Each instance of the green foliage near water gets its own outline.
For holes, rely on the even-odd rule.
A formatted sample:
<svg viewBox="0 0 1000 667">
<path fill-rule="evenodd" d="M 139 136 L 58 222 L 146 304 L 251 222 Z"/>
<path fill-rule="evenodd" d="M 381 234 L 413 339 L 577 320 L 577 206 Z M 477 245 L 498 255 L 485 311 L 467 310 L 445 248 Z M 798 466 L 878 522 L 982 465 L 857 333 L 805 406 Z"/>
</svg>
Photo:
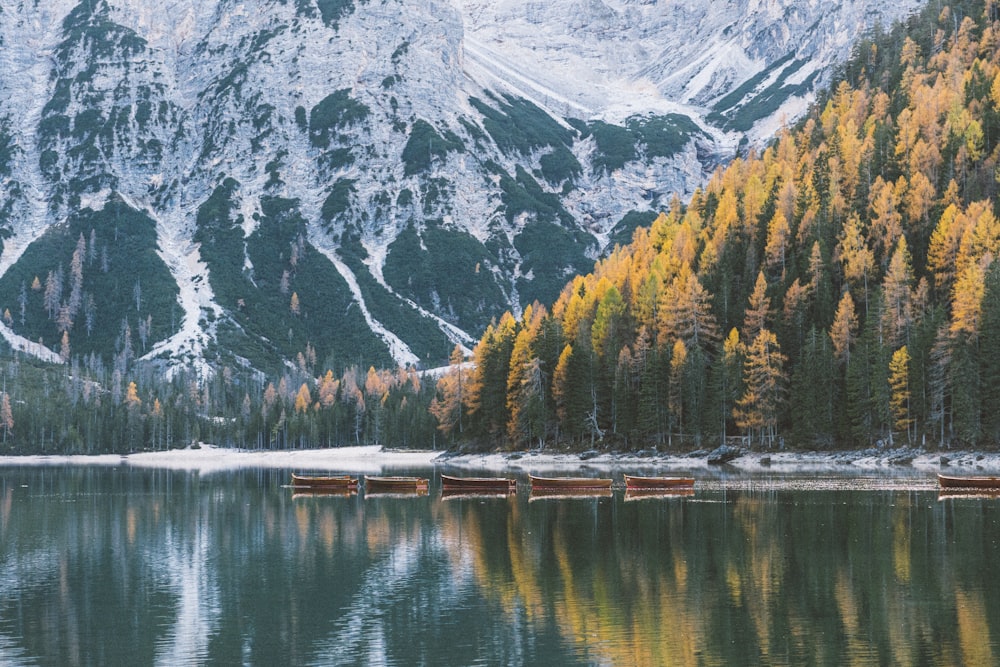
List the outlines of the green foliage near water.
<svg viewBox="0 0 1000 667">
<path fill-rule="evenodd" d="M 0 343 L 0 373 L 5 378 L 0 398 L 0 455 L 121 454 L 188 447 L 202 443 L 255 450 L 385 444 L 397 448 L 428 448 L 437 440 L 436 425 L 427 408 L 434 394 L 434 384 L 409 371 L 376 371 L 366 366 L 352 366 L 336 375 L 313 362 L 310 355 L 301 355 L 293 366 L 281 367 L 270 379 L 239 365 L 220 365 L 215 374 L 207 378 L 183 368 L 166 378 L 155 364 L 143 362 L 111 367 L 94 358 L 75 357 L 68 365 L 45 364 L 11 351 Z M 5 414 L 4 398 L 11 411 Z"/>
</svg>

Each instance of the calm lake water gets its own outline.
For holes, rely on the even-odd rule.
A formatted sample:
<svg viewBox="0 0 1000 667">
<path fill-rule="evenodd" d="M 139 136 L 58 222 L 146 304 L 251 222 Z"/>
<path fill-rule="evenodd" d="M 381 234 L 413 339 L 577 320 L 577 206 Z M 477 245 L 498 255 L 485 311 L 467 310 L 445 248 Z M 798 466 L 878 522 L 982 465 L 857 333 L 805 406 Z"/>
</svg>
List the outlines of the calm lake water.
<svg viewBox="0 0 1000 667">
<path fill-rule="evenodd" d="M 874 665 L 997 665 L 1000 659 L 1000 499 L 969 497 L 940 499 L 929 476 L 846 478 L 809 476 L 700 478 L 695 496 L 631 500 L 618 491 L 608 498 L 530 499 L 526 484 L 510 499 L 442 499 L 436 477 L 426 497 L 298 497 L 287 487 L 288 471 L 259 470 L 209 474 L 103 467 L 0 468 L 0 664 L 9 665 Z"/>
</svg>

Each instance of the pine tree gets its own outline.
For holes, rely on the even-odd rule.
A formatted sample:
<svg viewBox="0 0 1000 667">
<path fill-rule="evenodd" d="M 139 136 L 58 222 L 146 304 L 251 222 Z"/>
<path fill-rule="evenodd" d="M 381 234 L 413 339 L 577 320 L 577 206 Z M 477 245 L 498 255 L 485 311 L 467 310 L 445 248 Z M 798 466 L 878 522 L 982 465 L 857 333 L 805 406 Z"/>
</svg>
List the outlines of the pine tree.
<svg viewBox="0 0 1000 667">
<path fill-rule="evenodd" d="M 850 351 L 856 337 L 858 328 L 858 319 L 855 313 L 854 303 L 849 291 L 844 291 L 838 306 L 834 321 L 830 330 L 830 335 L 836 358 L 840 364 L 848 364 L 850 360 Z"/>
<path fill-rule="evenodd" d="M 517 332 L 518 324 L 510 313 L 505 313 L 498 324 L 489 326 L 473 353 L 474 368 L 468 390 L 467 412 L 473 420 L 471 424 L 479 434 L 495 439 L 499 438 L 505 431 L 509 418 L 506 396 L 511 354 Z"/>
<path fill-rule="evenodd" d="M 303 383 L 297 393 L 294 404 L 294 410 L 296 414 L 304 414 L 310 407 L 312 403 L 311 393 L 310 392 L 307 384 Z"/>
<path fill-rule="evenodd" d="M 448 371 L 437 381 L 437 395 L 433 400 L 430 407 L 431 412 L 438 421 L 438 429 L 447 435 L 457 432 L 460 436 L 464 430 L 463 415 L 467 380 L 465 379 L 464 354 L 461 346 L 456 345 L 451 353 Z"/>
<path fill-rule="evenodd" d="M 979 347 L 982 385 L 981 394 L 982 405 L 988 407 L 984 411 L 983 434 L 994 442 L 1000 441 L 1000 410 L 994 408 L 1000 405 L 1000 262 L 994 261 L 986 275 L 981 325 L 982 333 L 979 339 Z"/>
<path fill-rule="evenodd" d="M 764 275 L 761 271 L 757 276 L 756 282 L 745 313 L 742 334 L 747 344 L 752 344 L 761 331 L 770 327 L 773 317 L 770 298 L 766 295 L 768 286 Z"/>
<path fill-rule="evenodd" d="M 0 401 L 0 424 L 2 424 L 4 431 L 3 442 L 6 444 L 8 436 L 13 432 L 14 424 L 13 414 L 11 405 L 9 395 L 6 391 L 3 391 Z"/>
<path fill-rule="evenodd" d="M 861 232 L 860 222 L 856 216 L 852 215 L 844 225 L 838 248 L 838 252 L 842 267 L 844 276 L 853 289 L 858 290 L 862 293 L 866 312 L 869 296 L 869 282 L 875 270 L 875 263 L 874 254 L 869 248 Z"/>
<path fill-rule="evenodd" d="M 983 268 L 978 263 L 972 262 L 958 275 L 953 291 L 951 332 L 953 336 L 960 336 L 971 343 L 979 336 L 985 287 L 985 274 Z"/>
<path fill-rule="evenodd" d="M 738 427 L 745 430 L 751 437 L 770 447 L 776 441 L 779 412 L 786 393 L 786 378 L 783 368 L 786 361 L 774 334 L 766 329 L 762 329 L 747 350 L 744 366 L 744 394 L 737 402 L 734 414 Z"/>
<path fill-rule="evenodd" d="M 532 319 L 523 323 L 515 338 L 510 358 L 507 382 L 507 410 L 509 417 L 507 424 L 507 436 L 512 446 L 524 445 L 535 433 L 536 427 L 531 418 L 537 416 L 538 403 L 544 401 L 544 390 L 538 360 L 533 353 L 532 345 L 538 329 L 538 320 L 532 317 L 532 310 L 529 306 L 524 317 Z"/>
<path fill-rule="evenodd" d="M 670 418 L 667 438 L 668 446 L 672 447 L 672 437 L 675 431 L 682 434 L 684 429 L 684 378 L 687 362 L 687 349 L 682 340 L 678 339 L 674 344 L 670 358 L 670 371 L 668 383 L 668 407 Z"/>
<path fill-rule="evenodd" d="M 790 387 L 789 400 L 793 436 L 797 442 L 812 445 L 830 446 L 835 440 L 835 405 L 839 398 L 837 387 L 834 353 L 830 338 L 812 327 L 805 337 L 805 343 L 792 374 Z"/>
<path fill-rule="evenodd" d="M 911 328 L 914 322 L 913 301 L 913 274 L 910 255 L 907 246 L 905 237 L 900 237 L 885 276 L 882 289 L 885 306 L 882 312 L 882 327 L 885 332 L 886 345 L 896 347 L 908 341 Z"/>
<path fill-rule="evenodd" d="M 890 444 L 892 440 L 892 431 L 899 431 L 905 434 L 908 441 L 912 442 L 913 437 L 909 429 L 913 423 L 910 410 L 911 394 L 909 379 L 909 369 L 910 357 L 906 346 L 904 345 L 893 353 L 889 366 L 890 407 L 892 414 L 892 428 L 890 432 Z"/>
</svg>

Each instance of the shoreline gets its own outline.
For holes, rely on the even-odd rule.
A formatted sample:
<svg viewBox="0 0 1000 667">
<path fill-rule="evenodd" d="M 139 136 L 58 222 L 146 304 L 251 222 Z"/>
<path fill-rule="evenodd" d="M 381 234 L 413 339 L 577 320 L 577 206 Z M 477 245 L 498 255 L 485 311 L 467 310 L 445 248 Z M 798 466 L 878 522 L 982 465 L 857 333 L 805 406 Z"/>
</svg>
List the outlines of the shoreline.
<svg viewBox="0 0 1000 667">
<path fill-rule="evenodd" d="M 953 471 L 960 474 L 1000 474 L 1000 454 L 965 450 L 929 451 L 905 448 L 821 452 L 793 451 L 760 452 L 730 449 L 722 453 L 725 463 L 719 464 L 719 450 L 682 455 L 659 452 L 627 453 L 562 453 L 539 451 L 456 454 L 446 451 L 387 449 L 379 445 L 297 450 L 241 450 L 202 444 L 183 449 L 120 455 L 33 455 L 0 457 L 0 467 L 80 465 L 133 467 L 196 471 L 206 473 L 252 468 L 288 469 L 373 474 L 393 469 L 448 468 L 472 471 L 563 471 L 585 469 L 610 470 L 625 468 L 662 472 L 731 470 L 735 472 L 787 474 L 829 472 L 866 474 L 871 472 L 898 473 Z"/>
</svg>

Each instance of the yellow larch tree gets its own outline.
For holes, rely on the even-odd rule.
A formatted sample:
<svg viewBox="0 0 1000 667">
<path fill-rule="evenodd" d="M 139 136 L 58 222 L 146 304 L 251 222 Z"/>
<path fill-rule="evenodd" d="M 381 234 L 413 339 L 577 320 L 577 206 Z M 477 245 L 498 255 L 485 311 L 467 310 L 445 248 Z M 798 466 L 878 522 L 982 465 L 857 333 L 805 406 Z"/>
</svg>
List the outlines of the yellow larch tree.
<svg viewBox="0 0 1000 667">
<path fill-rule="evenodd" d="M 830 336 L 836 358 L 840 363 L 845 364 L 849 362 L 850 350 L 856 337 L 858 329 L 858 322 L 853 299 L 849 290 L 845 290 L 838 305 L 835 317 L 830 329 Z"/>
<path fill-rule="evenodd" d="M 771 301 L 767 294 L 768 285 L 763 272 L 759 272 L 745 312 L 742 336 L 748 345 L 756 338 L 760 331 L 766 328 L 771 324 L 773 316 Z"/>
<path fill-rule="evenodd" d="M 884 305 L 881 322 L 887 338 L 886 343 L 894 348 L 907 339 L 914 320 L 913 303 L 913 275 L 911 259 L 905 237 L 900 237 L 898 241 L 883 282 L 883 295 Z"/>
<path fill-rule="evenodd" d="M 296 414 L 303 414 L 307 412 L 311 405 L 312 401 L 310 390 L 307 384 L 303 383 L 297 393 L 294 404 L 294 410 Z"/>
<path fill-rule="evenodd" d="M 910 409 L 911 393 L 909 379 L 909 368 L 910 358 L 907 347 L 903 345 L 893 353 L 889 366 L 890 408 L 892 416 L 892 430 L 905 433 L 909 442 L 913 440 L 910 429 L 913 424 Z M 890 444 L 893 438 L 890 433 Z"/>
<path fill-rule="evenodd" d="M 457 432 L 461 434 L 464 429 L 464 407 L 466 400 L 467 381 L 464 354 L 461 346 L 457 345 L 453 348 L 449 361 L 449 368 L 439 379 L 437 383 L 437 394 L 431 403 L 430 408 L 431 414 L 438 420 L 438 429 L 447 435 Z"/>
<path fill-rule="evenodd" d="M 743 395 L 737 402 L 734 412 L 737 426 L 747 432 L 750 436 L 769 446 L 773 445 L 777 435 L 778 414 L 786 392 L 787 379 L 784 369 L 786 358 L 782 353 L 775 334 L 766 329 L 762 329 L 746 351 L 743 377 L 745 390 Z"/>
<path fill-rule="evenodd" d="M 954 335 L 961 335 L 970 340 L 974 340 L 979 336 L 983 301 L 985 293 L 985 271 L 979 263 L 970 263 L 958 276 L 954 286 L 952 302 L 952 319 L 949 331 Z"/>
</svg>

